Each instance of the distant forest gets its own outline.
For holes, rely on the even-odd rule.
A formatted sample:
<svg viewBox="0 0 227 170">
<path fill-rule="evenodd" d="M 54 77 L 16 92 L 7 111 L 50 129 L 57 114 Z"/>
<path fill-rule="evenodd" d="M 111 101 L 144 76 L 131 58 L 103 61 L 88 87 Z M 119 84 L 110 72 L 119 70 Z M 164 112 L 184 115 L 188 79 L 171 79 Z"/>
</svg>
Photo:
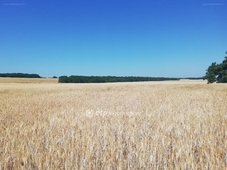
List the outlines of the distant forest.
<svg viewBox="0 0 227 170">
<path fill-rule="evenodd" d="M 149 81 L 164 81 L 173 80 L 188 79 L 192 80 L 203 79 L 203 77 L 197 77 L 179 78 L 159 77 L 143 77 L 127 76 L 123 77 L 111 76 L 83 76 L 74 75 L 70 76 L 60 76 L 59 79 L 59 83 L 100 83 L 117 82 L 132 82 Z"/>
<path fill-rule="evenodd" d="M 20 78 L 40 78 L 42 77 L 37 74 L 33 74 L 21 73 L 0 73 L 0 77 L 5 77 Z"/>
<path fill-rule="evenodd" d="M 70 77 L 64 76 L 60 76 L 59 79 L 59 83 L 99 83 L 116 82 L 131 82 L 148 81 L 157 81 L 174 80 L 179 80 L 179 78 L 173 78 L 155 77 L 132 77 L 134 76 L 129 77 L 125 77 L 107 76 L 68 76 Z"/>
<path fill-rule="evenodd" d="M 160 77 L 148 77 L 130 76 L 121 77 L 117 76 L 85 76 L 73 75 L 71 76 L 60 76 L 58 80 L 59 83 L 99 83 L 118 82 L 133 82 L 152 81 L 160 81 L 177 80 L 175 81 L 182 79 L 189 79 L 191 80 L 202 79 L 202 77 L 198 77 L 182 78 L 178 78 Z M 0 77 L 4 77 L 21 78 L 43 78 L 38 74 L 19 73 L 0 73 Z M 53 76 L 53 78 L 58 78 L 55 76 Z"/>
</svg>

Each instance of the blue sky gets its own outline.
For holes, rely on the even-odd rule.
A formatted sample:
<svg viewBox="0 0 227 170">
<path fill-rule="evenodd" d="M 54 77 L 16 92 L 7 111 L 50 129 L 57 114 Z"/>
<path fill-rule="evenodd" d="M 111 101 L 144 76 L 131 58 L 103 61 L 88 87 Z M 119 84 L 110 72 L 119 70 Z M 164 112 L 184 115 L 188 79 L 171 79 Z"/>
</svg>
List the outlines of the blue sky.
<svg viewBox="0 0 227 170">
<path fill-rule="evenodd" d="M 46 77 L 66 75 L 105 75 L 120 76 L 183 77 L 194 77 L 203 76 L 208 66 L 214 61 L 220 63 L 224 58 L 227 47 L 227 0 L 170 0 L 172 1 L 160 0 L 155 1 L 149 0 L 78 0 L 72 1 L 54 0 L 1 0 L 0 9 L 0 73 L 11 72 L 36 73 Z"/>
</svg>

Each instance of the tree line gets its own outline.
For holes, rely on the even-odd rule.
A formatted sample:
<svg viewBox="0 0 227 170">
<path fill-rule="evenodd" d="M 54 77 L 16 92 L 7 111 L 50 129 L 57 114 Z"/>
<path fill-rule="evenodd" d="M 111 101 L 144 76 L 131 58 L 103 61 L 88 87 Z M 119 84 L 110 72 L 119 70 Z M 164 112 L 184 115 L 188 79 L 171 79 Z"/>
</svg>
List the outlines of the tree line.
<svg viewBox="0 0 227 170">
<path fill-rule="evenodd" d="M 155 77 L 138 77 L 130 76 L 126 77 L 108 76 L 77 76 L 73 75 L 71 76 L 60 76 L 59 79 L 59 83 L 99 83 L 116 82 L 130 82 L 147 81 L 157 81 L 174 80 L 179 80 L 179 78 L 173 78 Z"/>
<path fill-rule="evenodd" d="M 222 63 L 218 64 L 215 62 L 214 62 L 210 65 L 206 71 L 206 74 L 203 79 L 207 79 L 208 83 L 207 81 L 208 85 L 210 83 L 218 82 L 216 83 L 227 83 L 227 56 L 226 56 L 224 60 L 223 59 Z M 227 54 L 227 52 L 225 53 Z"/>
<path fill-rule="evenodd" d="M 0 73 L 0 77 L 5 77 L 20 78 L 41 78 L 41 76 L 37 74 L 33 74 L 23 73 Z"/>
</svg>

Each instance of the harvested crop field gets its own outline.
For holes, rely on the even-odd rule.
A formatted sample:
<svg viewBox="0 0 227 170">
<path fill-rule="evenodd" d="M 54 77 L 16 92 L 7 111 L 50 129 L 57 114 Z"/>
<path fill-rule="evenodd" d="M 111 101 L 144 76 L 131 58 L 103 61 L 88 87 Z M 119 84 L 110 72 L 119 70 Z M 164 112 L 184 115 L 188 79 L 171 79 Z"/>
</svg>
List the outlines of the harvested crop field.
<svg viewBox="0 0 227 170">
<path fill-rule="evenodd" d="M 58 79 L 56 78 L 9 78 L 11 77 L 3 78 L 1 76 L 0 81 L 0 83 L 58 83 Z"/>
<path fill-rule="evenodd" d="M 0 83 L 0 169 L 71 169 L 178 169 L 227 169 L 227 84 L 216 84 L 208 85 L 203 81 L 168 81 L 162 82 L 118 83 L 96 84 L 59 84 L 45 83 L 41 84 L 27 83 Z"/>
</svg>

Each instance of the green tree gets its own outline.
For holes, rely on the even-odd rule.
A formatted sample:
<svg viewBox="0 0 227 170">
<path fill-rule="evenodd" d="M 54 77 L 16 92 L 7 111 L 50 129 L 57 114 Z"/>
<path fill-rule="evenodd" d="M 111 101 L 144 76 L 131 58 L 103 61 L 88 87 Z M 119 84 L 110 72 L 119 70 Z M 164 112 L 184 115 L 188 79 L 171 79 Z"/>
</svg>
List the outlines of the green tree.
<svg viewBox="0 0 227 170">
<path fill-rule="evenodd" d="M 59 79 L 59 83 L 69 83 L 69 78 L 66 76 L 60 76 Z"/>
<path fill-rule="evenodd" d="M 222 63 L 218 64 L 217 64 L 214 62 L 210 65 L 206 71 L 206 76 L 205 74 L 204 79 L 207 79 L 209 85 L 209 83 L 212 83 L 216 82 L 219 83 L 227 83 L 227 56 L 226 56 Z M 227 52 L 226 53 L 227 55 Z"/>
<path fill-rule="evenodd" d="M 205 78 L 207 79 L 208 83 L 208 84 L 216 82 L 216 76 L 215 72 L 216 74 L 217 65 L 214 61 L 208 68 L 206 71 L 207 71 L 206 74 Z"/>
<path fill-rule="evenodd" d="M 227 57 L 226 55 L 225 60 L 223 60 L 223 62 L 219 65 L 221 65 L 220 68 L 221 66 L 219 75 L 220 77 L 220 82 L 223 83 L 227 83 Z M 227 55 L 227 52 L 226 53 Z"/>
</svg>

